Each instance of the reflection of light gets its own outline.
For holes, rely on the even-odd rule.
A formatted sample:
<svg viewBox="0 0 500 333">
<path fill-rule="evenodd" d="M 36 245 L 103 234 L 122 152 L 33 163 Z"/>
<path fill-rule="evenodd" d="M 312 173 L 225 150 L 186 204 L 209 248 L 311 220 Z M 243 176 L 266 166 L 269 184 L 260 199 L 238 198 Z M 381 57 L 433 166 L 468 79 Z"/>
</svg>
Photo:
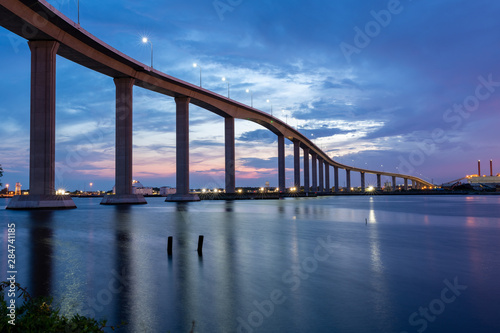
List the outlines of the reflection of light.
<svg viewBox="0 0 500 333">
<path fill-rule="evenodd" d="M 369 222 L 372 223 L 377 223 L 376 217 L 375 214 L 375 210 L 371 209 L 370 208 L 369 215 Z"/>
<path fill-rule="evenodd" d="M 467 217 L 466 222 L 467 226 L 474 226 L 476 225 L 476 221 L 477 221 L 475 217 L 469 217 L 471 216 Z"/>
</svg>

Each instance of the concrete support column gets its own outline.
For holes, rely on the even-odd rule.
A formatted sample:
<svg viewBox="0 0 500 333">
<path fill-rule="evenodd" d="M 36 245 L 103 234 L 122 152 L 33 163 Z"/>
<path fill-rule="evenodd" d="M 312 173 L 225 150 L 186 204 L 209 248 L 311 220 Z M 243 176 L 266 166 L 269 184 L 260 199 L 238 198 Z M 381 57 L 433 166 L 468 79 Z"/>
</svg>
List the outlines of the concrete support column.
<svg viewBox="0 0 500 333">
<path fill-rule="evenodd" d="M 225 120 L 225 187 L 226 193 L 236 193 L 235 184 L 235 119 L 232 117 L 226 117 Z"/>
<path fill-rule="evenodd" d="M 318 162 L 319 180 L 319 192 L 324 192 L 324 174 L 323 159 L 319 158 L 318 158 Z"/>
<path fill-rule="evenodd" d="M 176 193 L 168 196 L 167 197 L 166 201 L 200 201 L 198 195 L 192 194 L 189 193 L 189 116 L 189 107 L 190 97 L 175 97 L 176 107 Z"/>
<path fill-rule="evenodd" d="M 285 142 L 284 144 L 285 137 L 282 135 L 278 135 L 278 183 L 279 191 L 283 193 L 287 192 L 286 191 L 286 181 L 285 156 Z"/>
<path fill-rule="evenodd" d="M 128 195 L 132 194 L 132 160 L 133 146 L 132 142 L 133 124 L 133 85 L 135 80 L 131 78 L 115 78 L 114 81 L 116 89 L 116 117 L 115 121 L 116 125 L 115 132 L 115 191 L 116 195 Z"/>
<path fill-rule="evenodd" d="M 318 176 L 317 171 L 317 155 L 316 153 L 312 153 L 311 155 L 312 165 L 312 192 L 317 192 L 318 190 L 317 185 L 318 187 L 317 176 Z"/>
<path fill-rule="evenodd" d="M 406 178 L 404 178 L 404 190 L 407 191 L 408 191 L 408 179 Z"/>
<path fill-rule="evenodd" d="M 395 191 L 397 190 L 396 181 L 396 176 L 392 176 L 392 190 Z"/>
<path fill-rule="evenodd" d="M 128 204 L 146 204 L 146 201 L 142 195 L 134 195 L 132 188 L 133 150 L 133 87 L 135 80 L 132 78 L 115 78 L 114 81 L 116 89 L 115 97 L 116 108 L 115 127 L 115 195 L 107 195 L 102 199 L 101 204 L 105 205 Z"/>
<path fill-rule="evenodd" d="M 414 180 L 412 180 L 412 189 L 415 189 L 416 187 L 416 181 Z"/>
<path fill-rule="evenodd" d="M 361 182 L 361 191 L 364 192 L 365 190 L 365 174 L 364 172 L 360 172 Z"/>
<path fill-rule="evenodd" d="M 335 193 L 338 193 L 339 191 L 339 168 L 336 166 L 334 166 L 334 179 Z"/>
<path fill-rule="evenodd" d="M 381 174 L 377 174 L 377 190 L 381 190 L 382 189 L 381 182 Z"/>
<path fill-rule="evenodd" d="M 324 167 L 325 165 L 325 190 L 328 194 L 329 193 L 331 192 L 330 181 L 330 166 L 329 164 L 325 162 Z"/>
<path fill-rule="evenodd" d="M 56 55 L 60 44 L 55 41 L 29 41 L 29 47 L 31 51 L 31 87 L 30 126 L 30 147 L 29 196 L 16 196 L 12 198 L 6 208 L 11 209 L 70 208 L 77 208 L 70 196 L 55 196 L 55 129 L 56 85 Z"/>
<path fill-rule="evenodd" d="M 309 162 L 309 153 L 310 149 L 306 147 L 304 149 L 303 147 L 304 157 L 304 192 L 307 193 L 308 193 L 310 189 L 309 178 L 310 173 Z"/>
<path fill-rule="evenodd" d="M 346 169 L 346 190 L 347 192 L 351 192 L 351 185 L 350 170 L 348 169 Z"/>
<path fill-rule="evenodd" d="M 294 187 L 296 187 L 298 193 L 299 190 L 300 192 L 300 141 L 296 139 L 293 140 L 294 150 Z"/>
</svg>

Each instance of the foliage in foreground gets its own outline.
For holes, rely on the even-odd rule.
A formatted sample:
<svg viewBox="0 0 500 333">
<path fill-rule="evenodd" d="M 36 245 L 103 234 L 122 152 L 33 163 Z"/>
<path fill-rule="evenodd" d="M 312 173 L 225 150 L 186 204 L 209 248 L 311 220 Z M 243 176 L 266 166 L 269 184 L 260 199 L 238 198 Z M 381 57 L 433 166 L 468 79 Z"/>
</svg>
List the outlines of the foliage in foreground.
<svg viewBox="0 0 500 333">
<path fill-rule="evenodd" d="M 106 326 L 106 320 L 97 321 L 96 319 L 82 316 L 77 314 L 70 318 L 64 316 L 59 314 L 59 309 L 52 306 L 52 298 L 42 297 L 32 297 L 26 289 L 15 283 L 17 297 L 16 302 L 15 325 L 9 324 L 10 317 L 7 315 L 10 313 L 8 308 L 9 304 L 5 300 L 4 290 L 9 290 L 11 283 L 3 280 L 0 284 L 0 332 L 52 332 L 77 333 L 104 332 L 104 328 L 109 328 L 113 330 L 124 325 L 112 326 Z"/>
</svg>

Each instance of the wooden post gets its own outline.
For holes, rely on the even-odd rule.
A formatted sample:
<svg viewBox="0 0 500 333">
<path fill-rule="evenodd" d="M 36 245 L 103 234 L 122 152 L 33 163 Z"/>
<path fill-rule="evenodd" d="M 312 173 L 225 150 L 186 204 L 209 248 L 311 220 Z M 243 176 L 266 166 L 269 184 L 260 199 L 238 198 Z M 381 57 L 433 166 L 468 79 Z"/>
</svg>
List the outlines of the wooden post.
<svg viewBox="0 0 500 333">
<path fill-rule="evenodd" d="M 167 252 L 170 257 L 172 254 L 172 243 L 173 237 L 171 236 L 169 236 L 168 239 Z"/>
<path fill-rule="evenodd" d="M 199 255 L 202 255 L 202 250 L 204 237 L 203 235 L 199 235 L 198 246 L 197 251 Z"/>
</svg>

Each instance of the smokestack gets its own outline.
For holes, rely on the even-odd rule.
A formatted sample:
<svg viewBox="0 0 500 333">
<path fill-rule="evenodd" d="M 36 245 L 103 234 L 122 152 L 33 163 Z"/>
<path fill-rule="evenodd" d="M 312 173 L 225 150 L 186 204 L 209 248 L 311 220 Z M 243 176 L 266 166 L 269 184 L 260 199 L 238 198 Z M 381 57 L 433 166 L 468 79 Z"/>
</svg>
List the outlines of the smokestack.
<svg viewBox="0 0 500 333">
<path fill-rule="evenodd" d="M 478 160 L 478 176 L 481 177 L 481 171 L 480 164 L 480 160 Z"/>
<path fill-rule="evenodd" d="M 490 176 L 493 176 L 493 171 L 492 160 L 490 160 Z"/>
</svg>

